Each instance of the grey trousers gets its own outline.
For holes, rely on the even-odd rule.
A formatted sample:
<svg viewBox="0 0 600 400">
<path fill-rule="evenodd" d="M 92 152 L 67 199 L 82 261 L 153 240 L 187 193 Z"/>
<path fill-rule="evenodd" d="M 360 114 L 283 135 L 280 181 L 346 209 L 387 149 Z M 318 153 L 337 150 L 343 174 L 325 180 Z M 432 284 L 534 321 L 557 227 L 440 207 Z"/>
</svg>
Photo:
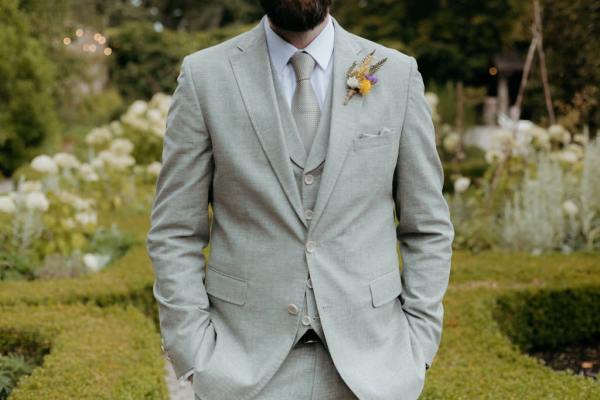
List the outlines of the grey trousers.
<svg viewBox="0 0 600 400">
<path fill-rule="evenodd" d="M 315 343 L 298 343 L 293 347 L 280 368 L 262 390 L 252 400 L 359 400 L 345 383 L 337 371 L 329 353 L 321 342 Z M 196 394 L 195 399 L 200 399 Z"/>
</svg>

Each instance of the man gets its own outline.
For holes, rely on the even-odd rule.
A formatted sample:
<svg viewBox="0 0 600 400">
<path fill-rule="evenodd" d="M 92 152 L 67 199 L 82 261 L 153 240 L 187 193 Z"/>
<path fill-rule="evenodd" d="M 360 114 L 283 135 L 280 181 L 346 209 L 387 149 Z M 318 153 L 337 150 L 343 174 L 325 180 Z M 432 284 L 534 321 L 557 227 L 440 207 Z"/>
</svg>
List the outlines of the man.
<svg viewBox="0 0 600 400">
<path fill-rule="evenodd" d="M 448 284 L 454 232 L 442 192 L 443 172 L 435 144 L 434 127 L 415 59 L 345 31 L 329 13 L 330 0 L 263 0 L 266 15 L 253 29 L 215 46 L 185 56 L 168 117 L 163 153 L 163 166 L 158 180 L 147 243 L 156 275 L 153 291 L 158 303 L 163 344 L 179 379 L 190 377 L 197 400 L 299 399 L 351 399 L 380 400 L 416 399 L 422 391 L 426 371 L 436 354 L 441 338 L 443 311 L 442 300 Z M 345 74 L 373 51 L 369 63 L 380 68 L 359 85 Z M 200 251 L 211 243 L 210 259 L 206 260 Z M 400 273 L 397 245 L 404 263 Z M 209 225 L 208 204 L 212 207 L 212 221 Z"/>
</svg>

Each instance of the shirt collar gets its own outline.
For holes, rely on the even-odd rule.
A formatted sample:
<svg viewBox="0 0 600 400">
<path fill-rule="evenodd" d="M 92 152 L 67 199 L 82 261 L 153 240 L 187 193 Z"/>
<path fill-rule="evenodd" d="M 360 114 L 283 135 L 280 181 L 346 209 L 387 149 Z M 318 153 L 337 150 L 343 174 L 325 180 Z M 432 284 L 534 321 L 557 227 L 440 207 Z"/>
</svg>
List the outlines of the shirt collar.
<svg viewBox="0 0 600 400">
<path fill-rule="evenodd" d="M 327 14 L 328 22 L 324 28 L 314 40 L 304 49 L 299 49 L 279 36 L 270 26 L 267 15 L 263 16 L 263 25 L 265 30 L 268 49 L 271 60 L 278 75 L 281 73 L 292 55 L 299 50 L 303 50 L 310 54 L 315 60 L 318 65 L 325 71 L 331 59 L 334 45 L 334 28 L 331 16 Z"/>
</svg>

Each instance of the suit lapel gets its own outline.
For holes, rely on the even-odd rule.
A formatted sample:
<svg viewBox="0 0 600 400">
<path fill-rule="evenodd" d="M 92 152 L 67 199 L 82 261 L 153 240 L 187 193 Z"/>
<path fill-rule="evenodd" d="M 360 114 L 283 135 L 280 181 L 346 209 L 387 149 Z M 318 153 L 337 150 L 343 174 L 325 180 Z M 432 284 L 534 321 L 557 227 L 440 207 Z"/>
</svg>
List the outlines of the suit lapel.
<svg viewBox="0 0 600 400">
<path fill-rule="evenodd" d="M 354 138 L 359 121 L 361 109 L 363 102 L 363 97 L 359 95 L 354 96 L 347 105 L 342 105 L 346 94 L 346 71 L 354 61 L 360 61 L 362 49 L 353 39 L 350 34 L 342 28 L 332 16 L 335 31 L 334 38 L 334 43 L 332 81 L 331 116 L 329 140 L 323 173 L 313 213 L 313 218 L 309 228 L 309 233 L 314 230 L 326 206 Z"/>
<path fill-rule="evenodd" d="M 246 108 L 260 143 L 271 165 L 286 196 L 297 215 L 304 225 L 308 227 L 304 214 L 300 196 L 290 163 L 289 154 L 286 147 L 279 111 L 264 29 L 261 21 L 242 39 L 238 45 L 240 52 L 230 57 L 230 62 Z"/>
</svg>

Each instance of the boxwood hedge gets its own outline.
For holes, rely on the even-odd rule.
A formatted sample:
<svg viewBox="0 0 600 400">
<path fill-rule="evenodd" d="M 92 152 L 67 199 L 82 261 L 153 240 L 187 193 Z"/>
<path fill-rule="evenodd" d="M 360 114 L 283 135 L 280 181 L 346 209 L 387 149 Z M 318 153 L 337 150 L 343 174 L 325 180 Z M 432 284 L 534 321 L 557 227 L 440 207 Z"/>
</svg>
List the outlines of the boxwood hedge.
<svg viewBox="0 0 600 400">
<path fill-rule="evenodd" d="M 116 399 L 167 399 L 167 394 L 164 379 L 164 361 L 157 350 L 161 344 L 153 323 L 136 308 L 131 306 L 111 306 L 103 308 L 76 304 L 70 305 L 55 304 L 40 306 L 17 305 L 0 307 L 0 351 L 16 351 L 34 360 L 43 360 L 43 366 L 35 369 L 32 374 L 21 378 L 9 398 L 13 400 Z"/>
<path fill-rule="evenodd" d="M 445 301 L 445 323 L 441 346 L 428 375 L 422 399 L 600 399 L 600 386 L 592 380 L 552 370 L 523 352 L 527 349 L 561 345 L 584 340 L 597 340 L 600 284 L 600 257 L 596 254 L 555 254 L 535 256 L 524 253 L 507 253 L 485 252 L 477 254 L 455 250 L 450 285 Z M 0 332 L 0 348 L 22 347 L 43 356 L 43 350 L 53 349 L 39 369 L 20 384 L 13 398 L 85 398 L 87 391 L 93 391 L 110 382 L 110 392 L 93 392 L 97 398 L 127 399 L 132 398 L 165 398 L 160 339 L 156 327 L 157 312 L 152 294 L 153 273 L 144 243 L 140 241 L 122 258 L 95 275 L 79 279 L 32 282 L 0 283 L 0 307 L 21 311 L 2 321 Z M 117 216 L 121 227 L 143 238 L 148 228 L 148 214 Z M 81 323 L 81 332 L 93 333 L 101 345 L 92 348 L 94 341 L 55 327 L 69 325 L 59 321 L 62 309 L 74 328 Z M 130 304 L 155 321 L 154 331 L 150 333 Z M 130 315 L 134 323 L 116 327 L 122 315 Z M 110 366 L 106 376 L 97 373 L 97 369 Z M 67 348 L 80 349 L 76 358 Z M 74 370 L 81 379 L 73 380 L 71 374 Z M 86 354 L 80 363 L 76 362 L 80 354 Z M 130 336 L 115 334 L 126 330 Z M 129 377 L 120 381 L 116 375 Z M 87 389 L 89 379 L 95 384 Z"/>
</svg>

